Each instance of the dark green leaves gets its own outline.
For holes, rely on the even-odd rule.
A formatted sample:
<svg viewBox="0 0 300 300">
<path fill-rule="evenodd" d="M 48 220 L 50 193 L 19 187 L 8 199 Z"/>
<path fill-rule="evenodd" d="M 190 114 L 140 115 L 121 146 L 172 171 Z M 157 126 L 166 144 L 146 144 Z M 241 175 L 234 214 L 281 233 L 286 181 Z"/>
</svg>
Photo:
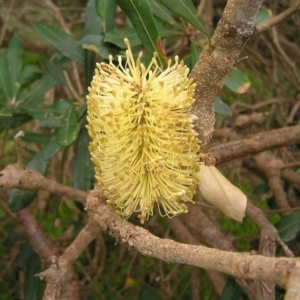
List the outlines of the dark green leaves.
<svg viewBox="0 0 300 300">
<path fill-rule="evenodd" d="M 73 186 L 78 189 L 87 191 L 91 189 L 94 176 L 93 165 L 88 148 L 89 140 L 87 129 L 85 127 L 85 121 L 79 135 L 77 142 L 75 151 L 75 155 L 73 169 Z"/>
<path fill-rule="evenodd" d="M 238 94 L 242 94 L 246 92 L 248 92 L 247 91 L 251 85 L 250 81 L 246 75 L 243 72 L 236 68 L 234 68 L 230 73 L 225 82 L 225 86 L 235 93 Z"/>
<path fill-rule="evenodd" d="M 98 13 L 101 18 L 102 22 L 102 32 L 105 33 L 110 30 L 113 29 L 114 25 L 115 16 L 116 8 L 116 2 L 113 0 L 98 0 L 96 1 L 97 11 Z"/>
<path fill-rule="evenodd" d="M 225 103 L 218 97 L 216 97 L 214 101 L 214 107 L 215 113 L 216 113 L 223 116 L 231 116 L 232 114 L 230 107 Z"/>
<path fill-rule="evenodd" d="M 198 16 L 195 8 L 192 1 L 190 0 L 159 0 L 159 2 L 160 2 L 172 12 L 177 15 L 181 17 L 200 31 L 208 37 L 208 35 L 202 22 Z"/>
<path fill-rule="evenodd" d="M 300 230 L 300 211 L 295 211 L 290 214 L 279 221 L 275 226 L 277 228 L 280 238 L 285 242 L 292 241 L 290 240 L 294 239 Z"/>
<path fill-rule="evenodd" d="M 82 47 L 80 45 L 74 38 L 63 31 L 52 26 L 44 24 L 34 23 L 33 25 L 36 31 L 49 43 L 57 50 L 61 53 L 68 58 L 77 62 L 82 65 L 84 64 L 84 55 Z"/>
<path fill-rule="evenodd" d="M 161 38 L 159 35 L 151 10 L 148 0 L 117 0 L 117 3 L 126 14 L 129 18 L 139 37 L 147 51 L 149 55 L 156 51 L 158 55 L 161 65 L 166 66 L 167 60 L 162 43 Z"/>
<path fill-rule="evenodd" d="M 76 113 L 74 107 L 71 107 L 67 113 L 65 114 L 61 124 L 59 128 L 56 130 L 55 135 L 56 141 L 59 146 L 67 146 L 69 145 L 76 139 L 77 135 L 77 118 Z"/>
</svg>

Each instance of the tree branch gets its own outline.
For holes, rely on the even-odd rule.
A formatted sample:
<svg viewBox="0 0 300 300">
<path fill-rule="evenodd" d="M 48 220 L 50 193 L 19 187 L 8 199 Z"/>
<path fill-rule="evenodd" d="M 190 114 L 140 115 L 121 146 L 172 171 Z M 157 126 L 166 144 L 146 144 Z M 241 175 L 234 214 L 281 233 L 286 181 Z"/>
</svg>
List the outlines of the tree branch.
<svg viewBox="0 0 300 300">
<path fill-rule="evenodd" d="M 17 188 L 23 190 L 43 190 L 55 194 L 59 196 L 64 196 L 72 198 L 76 201 L 80 202 L 84 204 L 86 199 L 87 193 L 78 189 L 66 186 L 49 179 L 43 176 L 39 173 L 35 171 L 16 164 L 8 165 L 8 166 L 0 172 L 0 189 L 6 189 Z"/>
<path fill-rule="evenodd" d="M 295 288 L 295 282 L 300 280 L 300 263 L 299 259 L 282 257 L 276 258 L 225 251 L 205 247 L 178 243 L 168 239 L 162 239 L 153 235 L 143 228 L 131 224 L 116 214 L 113 208 L 100 199 L 103 199 L 101 188 L 97 187 L 88 195 L 87 202 L 87 208 L 90 218 L 99 224 L 103 230 L 115 237 L 120 242 L 125 243 L 129 246 L 138 250 L 141 254 L 159 259 L 171 263 L 180 263 L 217 271 L 229 274 L 244 279 L 258 280 L 262 281 L 271 282 L 285 288 Z"/>
<path fill-rule="evenodd" d="M 199 133 L 199 137 L 202 146 L 205 146 L 211 138 L 214 127 L 215 121 L 213 103 L 215 99 L 222 87 L 228 75 L 238 60 L 238 57 L 243 47 L 247 41 L 254 33 L 254 21 L 263 0 L 229 0 L 222 16 L 215 31 L 214 35 L 211 40 L 211 46 L 207 45 L 201 54 L 200 57 L 190 75 L 197 84 L 195 92 L 195 96 L 196 102 L 193 108 L 192 113 L 199 117 L 196 128 Z"/>
<path fill-rule="evenodd" d="M 300 1 L 297 2 L 289 8 L 273 18 L 267 22 L 264 23 L 256 28 L 256 30 L 255 34 L 258 34 L 265 30 L 270 28 L 278 24 L 291 15 L 299 11 L 300 11 Z"/>
<path fill-rule="evenodd" d="M 300 126 L 299 126 L 285 127 L 280 129 L 276 129 L 264 132 L 259 133 L 247 138 L 214 146 L 209 149 L 209 152 L 213 154 L 216 159 L 216 165 L 237 158 L 249 155 L 258 153 L 271 148 L 299 144 L 300 142 Z"/>
</svg>

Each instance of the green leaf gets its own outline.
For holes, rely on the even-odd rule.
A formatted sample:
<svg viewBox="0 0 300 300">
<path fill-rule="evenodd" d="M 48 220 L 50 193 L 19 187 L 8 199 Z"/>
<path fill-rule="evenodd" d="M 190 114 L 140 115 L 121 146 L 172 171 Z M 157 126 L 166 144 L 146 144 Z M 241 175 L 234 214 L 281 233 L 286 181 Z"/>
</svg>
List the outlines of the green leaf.
<svg viewBox="0 0 300 300">
<path fill-rule="evenodd" d="M 12 212 L 16 213 L 17 212 L 23 209 L 29 205 L 34 199 L 37 193 L 36 191 L 24 191 L 17 189 L 11 189 L 8 201 L 8 205 Z"/>
<path fill-rule="evenodd" d="M 88 148 L 89 142 L 89 138 L 87 130 L 85 127 L 86 122 L 84 122 L 79 135 L 76 146 L 75 153 L 72 176 L 73 180 L 73 186 L 78 189 L 86 191 L 92 189 L 92 184 L 94 180 L 94 167 L 90 155 Z"/>
<path fill-rule="evenodd" d="M 181 29 L 182 27 L 172 16 L 169 10 L 161 4 L 154 0 L 149 0 L 150 6 L 154 15 L 161 20 L 166 23 Z"/>
<path fill-rule="evenodd" d="M 49 136 L 44 134 L 41 134 L 30 131 L 24 131 L 24 136 L 22 137 L 22 141 L 29 142 L 37 144 L 42 144 L 42 145 L 47 143 L 49 139 Z"/>
<path fill-rule="evenodd" d="M 148 0 L 117 0 L 117 3 L 126 14 L 129 18 L 131 22 L 143 44 L 149 55 L 152 55 L 153 52 L 157 52 L 159 61 L 162 66 L 167 66 L 167 59 L 162 43 L 161 38 L 159 35 L 155 20 L 154 20 Z"/>
<path fill-rule="evenodd" d="M 47 161 L 54 157 L 63 147 L 57 144 L 54 134 L 49 140 L 48 142 L 42 150 L 40 151 L 42 156 L 43 160 Z"/>
<path fill-rule="evenodd" d="M 23 209 L 29 205 L 35 198 L 37 193 L 37 191 L 24 191 L 17 189 L 12 189 L 8 200 L 8 204 L 10 208 L 13 212 L 17 212 Z M 35 170 L 36 171 L 42 174 L 44 174 L 46 170 L 47 164 L 47 162 L 43 159 L 42 152 L 43 151 L 40 151 L 32 158 L 26 166 L 26 168 Z"/>
<path fill-rule="evenodd" d="M 88 90 L 88 86 L 89 87 L 92 80 L 95 68 L 96 62 L 96 54 L 93 52 L 89 50 L 84 50 L 85 62 L 85 66 L 84 70 L 85 74 L 85 83 L 86 91 Z"/>
<path fill-rule="evenodd" d="M 47 166 L 47 161 L 44 159 L 42 150 L 41 150 L 27 163 L 26 168 L 34 170 L 42 174 L 44 174 L 46 170 Z"/>
<path fill-rule="evenodd" d="M 281 239 L 285 242 L 289 242 L 290 241 L 296 237 L 300 229 L 300 211 L 295 211 L 280 220 L 275 226 Z"/>
<path fill-rule="evenodd" d="M 227 282 L 223 290 L 220 300 L 235 300 L 240 299 L 243 295 L 244 293 L 240 286 L 232 279 L 230 278 Z"/>
<path fill-rule="evenodd" d="M 53 87 L 57 84 L 57 81 L 53 76 L 46 72 L 34 88 L 32 88 L 29 92 L 25 94 L 22 100 L 22 102 L 19 106 L 19 108 L 24 108 L 24 109 L 36 107 L 39 104 L 44 100 L 44 94 Z"/>
<path fill-rule="evenodd" d="M 236 68 L 233 68 L 226 80 L 224 85 L 232 91 L 237 94 L 242 94 L 247 92 L 251 85 L 250 81 L 246 75 L 243 72 Z"/>
<path fill-rule="evenodd" d="M 26 266 L 25 278 L 24 287 L 24 300 L 33 300 L 37 299 L 40 282 L 40 279 L 36 276 L 35 275 L 41 271 L 41 260 L 38 255 L 35 252 L 28 260 Z"/>
<path fill-rule="evenodd" d="M 0 52 L 0 87 L 3 91 L 5 93 L 6 97 L 12 99 L 13 91 L 12 93 L 11 86 L 9 76 L 8 66 L 6 53 L 2 52 Z"/>
<path fill-rule="evenodd" d="M 198 48 L 194 42 L 192 42 L 191 45 L 191 61 L 192 67 L 194 67 L 199 57 L 200 53 L 199 49 Z"/>
<path fill-rule="evenodd" d="M 96 0 L 97 10 L 98 13 L 101 18 L 102 22 L 102 32 L 105 33 L 110 30 L 114 28 L 115 15 L 116 11 L 116 4 L 115 0 Z"/>
<path fill-rule="evenodd" d="M 231 116 L 232 114 L 230 107 L 225 103 L 217 96 L 214 101 L 214 107 L 215 113 L 216 113 L 223 116 Z"/>
<path fill-rule="evenodd" d="M 2 116 L 0 119 L 0 130 L 3 129 L 13 129 L 20 126 L 29 121 L 32 119 L 29 115 L 25 114 L 14 114 L 11 116 Z"/>
<path fill-rule="evenodd" d="M 272 18 L 272 12 L 270 10 L 266 9 L 261 9 L 256 17 L 254 24 L 256 26 L 260 25 L 268 21 Z"/>
<path fill-rule="evenodd" d="M 10 41 L 7 53 L 7 57 L 9 76 L 10 83 L 11 87 L 10 88 L 13 93 L 12 95 L 14 99 L 15 98 L 20 87 L 20 77 L 23 65 L 22 59 L 23 53 L 23 48 L 22 43 L 19 37 L 18 36 L 14 36 Z"/>
<path fill-rule="evenodd" d="M 72 107 L 66 114 L 64 117 L 60 126 L 56 131 L 55 134 L 56 141 L 59 146 L 67 146 L 69 145 L 76 139 L 77 135 L 77 128 L 78 122 L 76 113 L 74 108 Z"/>
<path fill-rule="evenodd" d="M 201 32 L 208 37 L 209 37 L 203 24 L 199 17 L 198 18 L 197 13 L 192 1 L 190 0 L 176 0 L 178 1 L 170 0 L 158 0 L 173 13 L 176 15 L 181 17 Z"/>
<path fill-rule="evenodd" d="M 9 232 L 7 236 L 3 242 L 3 245 L 7 247 L 11 247 L 18 243 L 20 243 L 26 241 L 26 235 L 22 233 L 16 232 Z"/>
<path fill-rule="evenodd" d="M 133 48 L 137 46 L 142 45 L 140 38 L 139 38 L 135 29 L 131 27 L 126 27 L 124 28 L 117 28 L 110 31 L 106 33 L 104 40 L 106 42 L 112 43 L 113 44 L 117 46 L 121 49 L 125 49 L 127 48 L 124 42 L 124 37 L 128 38 L 131 47 Z"/>
<path fill-rule="evenodd" d="M 63 72 L 63 69 L 59 61 L 58 60 L 54 60 L 52 61 L 47 61 L 45 64 L 46 67 L 48 71 L 53 77 L 57 79 L 57 81 L 61 83 L 62 85 L 67 86 L 68 86 L 68 84 Z"/>
<path fill-rule="evenodd" d="M 128 27 L 124 28 L 117 28 L 110 31 L 105 35 L 104 41 L 107 42 L 111 43 L 117 46 L 122 49 L 126 49 L 127 48 L 124 42 L 123 38 L 126 37 L 130 42 L 130 46 L 133 48 L 137 46 L 142 45 L 142 43 L 140 39 L 137 34 L 135 29 L 131 27 Z M 182 35 L 183 33 L 179 31 L 175 31 L 164 29 L 160 30 L 159 30 L 161 38 L 162 37 L 173 36 L 178 35 Z"/>
<path fill-rule="evenodd" d="M 118 53 L 112 50 L 109 50 L 107 46 L 103 44 L 103 36 L 99 35 L 89 35 L 87 36 L 86 36 L 80 40 L 80 44 L 82 45 L 83 49 L 89 50 L 98 54 L 103 58 L 108 59 L 108 58 L 110 54 L 113 55 Z"/>
<path fill-rule="evenodd" d="M 261 195 L 266 193 L 270 191 L 270 188 L 268 184 L 267 183 L 264 183 L 256 185 L 253 189 L 253 194 L 256 195 Z"/>
<path fill-rule="evenodd" d="M 86 7 L 85 20 L 84 35 L 90 35 L 94 34 L 96 35 L 101 33 L 102 29 L 102 23 L 98 13 L 97 12 L 97 5 L 99 1 L 99 0 L 89 0 L 87 5 Z"/>
<path fill-rule="evenodd" d="M 79 43 L 71 36 L 61 30 L 49 25 L 38 23 L 34 23 L 33 26 L 38 33 L 49 43 L 57 50 L 61 52 L 65 56 L 70 59 L 75 61 L 82 65 L 84 64 L 84 55 L 83 50 Z"/>
<path fill-rule="evenodd" d="M 21 86 L 27 86 L 39 77 L 41 76 L 41 72 L 40 68 L 36 65 L 26 65 L 21 72 L 19 81 Z"/>
</svg>

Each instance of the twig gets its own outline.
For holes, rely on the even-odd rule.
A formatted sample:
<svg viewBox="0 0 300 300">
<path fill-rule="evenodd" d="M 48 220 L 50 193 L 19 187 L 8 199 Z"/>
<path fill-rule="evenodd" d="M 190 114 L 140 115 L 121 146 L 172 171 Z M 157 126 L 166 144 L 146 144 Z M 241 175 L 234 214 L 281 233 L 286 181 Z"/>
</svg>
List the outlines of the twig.
<svg viewBox="0 0 300 300">
<path fill-rule="evenodd" d="M 11 13 L 12 13 L 13 7 L 15 3 L 15 0 L 11 0 L 9 4 L 10 4 L 6 14 L 6 19 L 2 26 L 0 34 L 0 47 L 4 39 L 6 30 L 10 17 Z"/>
<path fill-rule="evenodd" d="M 22 161 L 21 146 L 21 139 L 24 135 L 24 132 L 23 131 L 19 131 L 14 137 L 15 143 L 16 143 L 17 153 L 17 162 L 20 167 L 22 165 Z"/>
<path fill-rule="evenodd" d="M 213 154 L 216 159 L 216 164 L 219 164 L 237 158 L 243 157 L 251 154 L 255 154 L 265 150 L 273 148 L 298 144 L 300 143 L 300 126 L 285 127 L 280 129 L 276 129 L 263 132 L 254 135 L 247 138 L 231 142 L 225 143 L 209 148 L 209 152 Z"/>
<path fill-rule="evenodd" d="M 80 202 L 84 204 L 87 194 L 86 192 L 79 190 L 75 188 L 65 186 L 54 181 L 48 179 L 37 172 L 19 165 L 9 165 L 4 169 L 0 173 L 0 189 L 6 189 L 17 188 L 23 190 L 44 190 L 60 196 L 64 196 L 72 198 L 76 201 Z"/>
<path fill-rule="evenodd" d="M 291 208 L 281 182 L 281 169 L 283 165 L 284 165 L 282 161 L 265 152 L 259 154 L 254 156 L 255 163 L 260 170 L 263 171 L 267 178 L 270 187 L 275 197 L 276 203 L 278 207 L 282 209 Z M 285 216 L 288 214 L 285 210 L 281 213 Z"/>
<path fill-rule="evenodd" d="M 300 269 L 300 262 L 298 259 L 281 257 L 277 258 L 246 254 L 219 250 L 201 246 L 190 245 L 178 243 L 171 240 L 158 238 L 139 226 L 135 226 L 123 219 L 115 213 L 113 208 L 102 201 L 103 197 L 101 189 L 97 187 L 88 195 L 87 202 L 87 209 L 91 218 L 100 225 L 102 229 L 108 232 L 120 242 L 125 243 L 130 247 L 137 249 L 141 254 L 152 257 L 172 263 L 181 263 L 222 272 L 244 279 L 258 280 L 278 284 L 279 286 L 289 288 L 289 283 L 300 279 L 298 272 Z"/>
<path fill-rule="evenodd" d="M 258 34 L 265 30 L 270 28 L 278 24 L 291 15 L 295 13 L 300 10 L 300 3 L 299 1 L 297 2 L 289 8 L 273 18 L 272 19 L 257 27 L 256 30 L 255 34 Z"/>
<path fill-rule="evenodd" d="M 41 279 L 45 279 L 47 283 L 46 289 L 44 295 L 43 300 L 57 300 L 61 299 L 61 295 L 63 288 L 66 288 L 66 285 L 72 282 L 72 278 L 74 275 L 72 268 L 72 266 L 75 261 L 83 251 L 95 238 L 100 232 L 100 228 L 94 223 L 90 222 L 81 230 L 77 237 L 74 241 L 57 260 L 56 256 L 52 256 L 52 264 L 49 269 L 36 275 Z M 79 299 L 78 291 L 74 290 L 73 295 L 70 299 Z"/>
</svg>

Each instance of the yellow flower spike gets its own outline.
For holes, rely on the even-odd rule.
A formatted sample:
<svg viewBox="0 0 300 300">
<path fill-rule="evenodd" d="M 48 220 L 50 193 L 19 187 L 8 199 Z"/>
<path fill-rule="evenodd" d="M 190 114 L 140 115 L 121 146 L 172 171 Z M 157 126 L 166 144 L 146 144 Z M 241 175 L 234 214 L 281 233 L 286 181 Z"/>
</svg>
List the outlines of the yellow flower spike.
<svg viewBox="0 0 300 300">
<path fill-rule="evenodd" d="M 187 208 L 184 202 L 193 203 L 192 199 L 198 182 L 197 172 L 199 171 L 199 142 L 193 124 L 196 117 L 190 114 L 191 107 L 194 102 L 194 96 L 195 85 L 192 80 L 187 78 L 189 70 L 176 56 L 174 65 L 169 59 L 167 68 L 162 71 L 157 61 L 157 53 L 154 53 L 148 68 L 141 63 L 142 52 L 135 61 L 127 38 L 124 41 L 127 47 L 125 64 L 118 56 L 118 66 L 114 65 L 111 55 L 108 63 L 99 63 L 92 81 L 87 100 L 88 123 L 87 127 L 91 140 L 89 148 L 95 167 L 96 178 L 99 182 L 107 199 L 107 202 L 116 208 L 117 213 L 128 219 L 133 212 L 139 212 L 138 217 L 142 223 L 152 215 L 154 206 L 158 208 L 160 215 L 171 217 L 187 212 Z"/>
</svg>

